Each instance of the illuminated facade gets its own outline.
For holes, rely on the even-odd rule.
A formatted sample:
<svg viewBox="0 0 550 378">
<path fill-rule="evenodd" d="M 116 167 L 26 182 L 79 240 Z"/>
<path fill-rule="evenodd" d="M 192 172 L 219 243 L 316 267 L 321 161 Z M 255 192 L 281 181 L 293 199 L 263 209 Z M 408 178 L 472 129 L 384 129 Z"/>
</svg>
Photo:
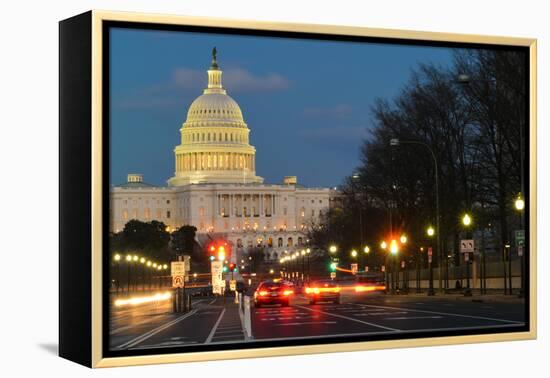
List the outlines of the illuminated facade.
<svg viewBox="0 0 550 378">
<path fill-rule="evenodd" d="M 320 217 L 329 207 L 331 192 L 328 188 L 305 188 L 299 185 L 295 176 L 285 177 L 283 184 L 265 184 L 255 171 L 255 148 L 249 144 L 249 130 L 239 106 L 226 92 L 221 83 L 222 71 L 218 68 L 215 53 L 208 74 L 208 85 L 203 94 L 192 103 L 182 127 L 180 144 L 175 148 L 175 173 L 166 186 L 160 187 L 144 183 L 142 175 L 129 173 L 127 183 L 111 187 L 110 197 L 110 227 L 113 232 L 119 232 L 130 219 L 137 219 L 143 221 L 157 220 L 164 222 L 172 231 L 185 224 L 197 227 L 199 243 L 208 243 L 210 239 L 223 238 L 230 242 L 234 251 L 231 260 L 239 264 L 249 248 L 262 246 L 267 260 L 277 259 L 283 254 L 305 246 L 307 228 L 319 223 Z"/>
</svg>

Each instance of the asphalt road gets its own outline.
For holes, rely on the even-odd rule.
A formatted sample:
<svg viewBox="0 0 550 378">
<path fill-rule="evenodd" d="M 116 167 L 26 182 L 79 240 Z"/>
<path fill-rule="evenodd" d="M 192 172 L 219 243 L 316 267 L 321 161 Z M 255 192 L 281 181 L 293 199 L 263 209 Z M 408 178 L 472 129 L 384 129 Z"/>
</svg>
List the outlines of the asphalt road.
<svg viewBox="0 0 550 378">
<path fill-rule="evenodd" d="M 513 328 L 524 324 L 523 304 L 520 300 L 494 299 L 481 302 L 459 297 L 445 296 L 430 297 L 413 295 L 396 296 L 351 294 L 343 293 L 341 304 L 323 303 L 311 305 L 303 295 L 294 296 L 290 307 L 268 306 L 260 308 L 251 307 L 252 338 L 246 337 L 236 304 L 229 298 L 201 298 L 194 301 L 193 310 L 185 314 L 172 314 L 169 301 L 123 308 L 114 308 L 111 314 L 110 329 L 110 345 L 112 350 L 125 350 L 174 347 L 199 344 L 229 343 L 290 338 L 314 338 L 330 336 L 392 334 L 403 334 L 420 331 L 424 332 L 462 329 Z"/>
<path fill-rule="evenodd" d="M 474 302 L 457 298 L 432 298 L 416 296 L 402 296 L 398 297 L 357 295 L 343 295 L 341 305 L 331 303 L 310 305 L 303 296 L 297 296 L 290 307 L 265 307 L 253 310 L 253 335 L 255 340 L 285 337 L 312 337 L 366 334 L 422 332 L 463 329 L 516 327 L 523 325 L 523 306 L 518 301 L 510 302 Z"/>
</svg>

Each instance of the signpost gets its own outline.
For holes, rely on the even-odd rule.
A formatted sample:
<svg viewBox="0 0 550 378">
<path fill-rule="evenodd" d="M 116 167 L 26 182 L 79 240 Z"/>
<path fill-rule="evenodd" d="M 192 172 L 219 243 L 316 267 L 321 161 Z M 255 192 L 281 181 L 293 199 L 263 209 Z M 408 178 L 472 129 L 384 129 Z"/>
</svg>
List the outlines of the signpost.
<svg viewBox="0 0 550 378">
<path fill-rule="evenodd" d="M 213 261 L 212 260 L 211 265 L 212 285 L 214 294 L 222 294 L 222 288 L 225 287 L 225 282 L 222 278 L 223 268 L 223 262 L 221 261 Z M 222 285 L 223 282 L 223 287 Z"/>
<path fill-rule="evenodd" d="M 353 263 L 352 265 L 351 263 L 351 268 L 352 274 L 357 274 L 358 269 L 358 265 L 357 263 Z"/>
<path fill-rule="evenodd" d="M 178 256 L 178 261 L 172 261 L 171 265 L 172 287 L 175 288 L 175 293 L 173 301 L 173 308 L 174 312 L 185 312 L 187 309 L 187 300 L 185 292 L 185 284 L 188 280 L 188 274 L 190 270 L 190 256 L 187 255 L 183 256 Z M 190 308 L 190 302 L 189 304 L 189 310 Z"/>
<path fill-rule="evenodd" d="M 231 291 L 235 291 L 236 289 L 236 280 L 230 280 L 230 289 Z"/>
<path fill-rule="evenodd" d="M 336 272 L 331 272 L 330 274 L 330 278 L 333 279 L 337 278 L 336 277 Z"/>
</svg>

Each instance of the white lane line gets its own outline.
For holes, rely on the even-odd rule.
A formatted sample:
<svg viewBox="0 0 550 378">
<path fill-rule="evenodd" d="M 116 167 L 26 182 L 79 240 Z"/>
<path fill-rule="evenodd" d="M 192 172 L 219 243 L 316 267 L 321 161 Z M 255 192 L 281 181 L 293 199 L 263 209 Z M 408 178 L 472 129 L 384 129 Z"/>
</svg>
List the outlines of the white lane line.
<svg viewBox="0 0 550 378">
<path fill-rule="evenodd" d="M 221 321 L 226 310 L 224 307 L 220 314 L 210 333 L 205 342 L 205 344 L 207 344 L 211 342 L 215 332 L 219 325 Z"/>
<path fill-rule="evenodd" d="M 318 322 L 302 322 L 288 323 L 276 324 L 276 326 L 293 326 L 311 324 L 337 324 L 337 322 L 335 321 L 322 321 Z"/>
<path fill-rule="evenodd" d="M 314 309 L 310 309 L 310 308 L 298 305 L 294 305 L 297 307 L 302 308 L 309 311 L 322 313 L 327 315 L 344 319 L 352 321 L 379 328 L 384 329 L 388 331 L 398 332 L 401 330 L 393 328 L 380 325 L 372 323 L 349 317 L 342 315 L 327 312 Z"/>
<path fill-rule="evenodd" d="M 160 332 L 172 326 L 196 313 L 196 308 L 170 322 L 166 323 L 131 340 L 118 346 L 113 349 L 123 349 L 132 347 L 138 344 Z"/>
<path fill-rule="evenodd" d="M 213 304 L 216 300 L 218 298 L 214 298 L 213 300 L 208 303 L 208 305 L 209 305 Z"/>
<path fill-rule="evenodd" d="M 440 319 L 444 317 L 440 316 L 415 316 L 417 317 L 411 316 L 413 317 L 394 317 L 384 318 L 387 320 L 401 320 L 418 319 Z"/>
<path fill-rule="evenodd" d="M 412 312 L 416 312 L 448 316 L 461 317 L 468 318 L 485 320 L 501 322 L 505 323 L 518 324 L 523 324 L 524 322 L 519 321 L 515 321 L 503 319 L 485 317 L 472 315 L 467 315 L 451 313 L 441 312 L 422 310 L 418 310 L 409 308 L 401 307 L 391 307 L 387 306 L 369 305 L 364 306 L 375 308 L 380 308 L 396 310 L 404 310 Z"/>
</svg>

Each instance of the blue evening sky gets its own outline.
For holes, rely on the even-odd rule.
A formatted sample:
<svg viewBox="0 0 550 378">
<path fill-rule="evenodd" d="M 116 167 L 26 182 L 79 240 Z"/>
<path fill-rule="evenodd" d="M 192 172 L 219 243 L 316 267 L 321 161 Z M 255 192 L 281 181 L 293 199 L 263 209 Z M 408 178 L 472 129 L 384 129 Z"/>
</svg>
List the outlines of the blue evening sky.
<svg viewBox="0 0 550 378">
<path fill-rule="evenodd" d="M 256 174 L 263 177 L 267 183 L 281 183 L 284 175 L 297 175 L 299 183 L 308 186 L 336 186 L 359 165 L 359 148 L 372 124 L 371 106 L 377 97 L 390 98 L 396 95 L 420 62 L 445 66 L 450 64 L 452 57 L 450 48 L 389 45 L 195 33 L 123 29 L 112 29 L 111 36 L 111 184 L 125 183 L 127 173 L 143 173 L 147 182 L 163 186 L 174 171 L 174 147 L 180 143 L 180 129 L 192 101 L 201 94 L 207 82 L 206 71 L 211 62 L 211 50 L 216 45 L 218 52 L 218 63 L 223 71 L 222 82 L 228 93 L 240 106 L 251 133 L 251 144 L 256 147 Z"/>
</svg>

